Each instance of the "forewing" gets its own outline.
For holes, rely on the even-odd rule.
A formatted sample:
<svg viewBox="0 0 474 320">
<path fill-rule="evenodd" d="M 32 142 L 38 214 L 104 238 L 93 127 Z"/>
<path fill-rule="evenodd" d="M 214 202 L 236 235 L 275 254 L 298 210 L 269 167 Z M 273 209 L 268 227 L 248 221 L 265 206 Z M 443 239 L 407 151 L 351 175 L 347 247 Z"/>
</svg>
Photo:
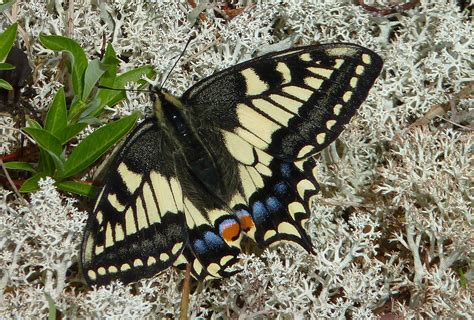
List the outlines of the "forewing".
<svg viewBox="0 0 474 320">
<path fill-rule="evenodd" d="M 146 120 L 133 131 L 120 149 L 109 170 L 104 187 L 99 197 L 92 215 L 89 218 L 85 231 L 81 253 L 83 273 L 89 285 L 97 284 L 101 285 L 117 279 L 125 283 L 133 282 L 145 277 L 150 277 L 172 265 L 186 245 L 187 237 L 182 190 L 175 174 L 174 162 L 170 157 L 174 147 L 154 120 Z"/>
<path fill-rule="evenodd" d="M 302 47 L 263 56 L 225 70 L 201 81 L 187 91 L 183 96 L 183 101 L 192 110 L 194 115 L 204 121 L 214 124 L 221 129 L 236 134 L 254 146 L 275 157 L 288 161 L 293 161 L 304 158 L 321 150 L 336 138 L 364 100 L 382 67 L 382 61 L 378 55 L 368 49 L 352 44 L 330 44 L 326 45 Z"/>
</svg>

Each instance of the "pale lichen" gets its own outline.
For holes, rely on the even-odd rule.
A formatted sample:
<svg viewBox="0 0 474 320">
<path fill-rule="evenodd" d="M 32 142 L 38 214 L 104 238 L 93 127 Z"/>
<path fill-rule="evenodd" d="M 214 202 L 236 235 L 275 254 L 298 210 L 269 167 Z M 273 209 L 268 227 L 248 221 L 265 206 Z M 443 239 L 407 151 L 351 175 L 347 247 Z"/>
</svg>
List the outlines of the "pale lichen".
<svg viewBox="0 0 474 320">
<path fill-rule="evenodd" d="M 474 236 L 472 210 L 471 134 L 441 119 L 436 119 L 421 127 L 409 127 L 434 105 L 457 101 L 453 108 L 459 112 L 472 112 L 472 96 L 453 98 L 474 79 L 472 23 L 456 2 L 423 1 L 412 9 L 385 17 L 367 12 L 353 1 L 240 1 L 235 5 L 246 9 L 230 21 L 221 17 L 212 9 L 221 5 L 210 1 L 202 12 L 207 19 L 194 18 L 199 27 L 191 27 L 187 16 L 192 10 L 185 2 L 122 0 L 92 5 L 87 3 L 75 6 L 74 25 L 71 36 L 83 46 L 90 57 L 97 56 L 102 48 L 102 36 L 111 41 L 121 60 L 122 71 L 149 63 L 155 66 L 158 76 L 153 82 L 161 84 L 192 33 L 195 37 L 163 87 L 179 95 L 199 79 L 247 59 L 274 42 L 281 46 L 336 42 L 353 42 L 372 49 L 383 57 L 384 69 L 368 98 L 339 140 L 318 156 L 318 180 L 321 186 L 308 227 L 315 249 L 314 255 L 286 246 L 257 255 L 243 254 L 240 263 L 242 271 L 230 279 L 198 285 L 191 296 L 190 315 L 212 318 L 337 318 L 373 319 L 384 314 L 406 318 L 471 318 L 473 313 L 472 293 Z M 48 304 L 44 292 L 50 295 L 60 313 L 68 317 L 125 318 L 153 318 L 176 317 L 179 312 L 181 275 L 170 269 L 152 279 L 140 281 L 137 291 L 116 282 L 107 287 L 87 289 L 78 280 L 77 261 L 85 214 L 77 209 L 69 196 L 58 194 L 48 178 L 39 192 L 32 195 L 27 207 L 3 189 L 0 216 L 1 318 L 28 318 L 48 315 Z M 17 16 L 33 43 L 37 97 L 31 99 L 36 110 L 46 110 L 58 86 L 55 67 L 61 57 L 42 47 L 37 40 L 39 33 L 66 35 L 66 3 L 58 0 L 48 7 L 41 1 L 20 2 Z M 106 114 L 111 118 L 143 110 L 149 102 L 145 96 L 128 93 L 131 100 Z M 11 131 L 4 131 L 9 137 L 1 141 L 3 152 L 13 152 L 14 140 Z M 2 129 L 14 125 L 10 118 L 2 117 Z M 389 6 L 393 1 L 374 1 L 379 6 Z"/>
</svg>

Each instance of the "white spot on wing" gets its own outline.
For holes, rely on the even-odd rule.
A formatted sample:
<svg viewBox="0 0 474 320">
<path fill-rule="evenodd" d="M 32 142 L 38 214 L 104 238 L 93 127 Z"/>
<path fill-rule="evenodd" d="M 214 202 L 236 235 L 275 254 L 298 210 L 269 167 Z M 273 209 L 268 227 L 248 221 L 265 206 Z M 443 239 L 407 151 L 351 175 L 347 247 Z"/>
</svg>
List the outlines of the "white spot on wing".
<svg viewBox="0 0 474 320">
<path fill-rule="evenodd" d="M 152 256 L 149 256 L 147 260 L 147 265 L 150 266 L 156 263 L 156 259 Z"/>
<path fill-rule="evenodd" d="M 263 99 L 253 99 L 252 102 L 254 106 L 266 114 L 270 117 L 276 122 L 277 122 L 282 125 L 287 126 L 289 121 L 293 116 L 293 114 L 289 113 L 282 109 Z"/>
<path fill-rule="evenodd" d="M 343 96 L 342 98 L 344 102 L 348 102 L 350 99 L 352 95 L 352 91 L 346 91 Z"/>
<path fill-rule="evenodd" d="M 276 231 L 274 230 L 269 230 L 265 232 L 264 237 L 263 237 L 265 241 L 275 236 L 276 235 Z"/>
<path fill-rule="evenodd" d="M 276 123 L 271 121 L 248 106 L 244 104 L 237 104 L 237 115 L 241 126 L 245 128 L 266 142 L 270 144 L 272 134 L 281 127 Z"/>
<path fill-rule="evenodd" d="M 120 268 L 121 271 L 124 272 L 122 271 L 126 271 L 130 269 L 131 269 L 130 265 L 127 263 L 123 264 L 122 265 Z"/>
<path fill-rule="evenodd" d="M 357 84 L 358 80 L 358 78 L 356 77 L 352 77 L 350 81 L 350 86 L 353 88 L 355 88 Z"/>
<path fill-rule="evenodd" d="M 311 96 L 313 93 L 313 91 L 301 87 L 295 86 L 287 86 L 282 89 L 283 91 L 284 92 L 293 96 L 303 101 L 307 101 Z"/>
<path fill-rule="evenodd" d="M 333 72 L 333 70 L 324 68 L 316 67 L 308 67 L 307 70 L 319 76 L 326 78 L 330 78 Z"/>
<path fill-rule="evenodd" d="M 156 193 L 157 200 L 161 215 L 165 215 L 167 212 L 176 213 L 177 211 L 172 191 L 171 190 L 170 184 L 167 179 L 167 178 L 155 171 L 150 172 L 150 179 L 152 183 L 154 189 Z"/>
<path fill-rule="evenodd" d="M 267 153 L 266 152 L 259 149 L 255 149 L 259 162 L 260 162 L 268 167 L 270 163 L 273 159 L 274 158 Z"/>
<path fill-rule="evenodd" d="M 143 197 L 145 204 L 148 217 L 149 220 L 151 225 L 155 223 L 159 223 L 161 222 L 161 218 L 158 209 L 157 205 L 153 196 L 153 192 L 149 184 L 145 183 L 143 187 Z"/>
<path fill-rule="evenodd" d="M 336 123 L 336 121 L 334 120 L 330 120 L 326 122 L 326 125 L 327 129 L 331 129 Z"/>
<path fill-rule="evenodd" d="M 103 219 L 103 215 L 101 211 L 98 211 L 96 215 L 96 219 L 98 224 L 100 225 L 102 223 Z"/>
<path fill-rule="evenodd" d="M 216 263 L 212 263 L 207 266 L 207 272 L 213 276 L 217 278 L 219 278 L 220 277 L 218 273 L 219 269 L 220 271 L 220 266 Z"/>
<path fill-rule="evenodd" d="M 229 255 L 225 256 L 220 259 L 220 265 L 223 266 L 227 264 L 231 259 L 232 261 L 233 256 Z"/>
<path fill-rule="evenodd" d="M 193 268 L 198 275 L 200 275 L 202 271 L 202 266 L 200 262 L 196 259 L 195 259 L 193 263 Z"/>
<path fill-rule="evenodd" d="M 310 190 L 315 190 L 315 188 L 313 184 L 308 180 L 306 179 L 302 179 L 304 180 L 299 181 L 297 185 L 297 190 L 299 195 L 301 199 L 305 199 L 304 194 L 305 196 L 305 191 Z"/>
<path fill-rule="evenodd" d="M 255 167 L 260 174 L 270 177 L 272 174 L 272 170 L 271 172 L 270 168 L 265 165 L 261 163 L 258 163 Z"/>
<path fill-rule="evenodd" d="M 255 160 L 253 152 L 253 146 L 234 133 L 222 130 L 225 142 L 226 147 L 234 158 L 235 158 L 241 163 L 249 165 L 253 164 Z"/>
<path fill-rule="evenodd" d="M 339 115 L 342 108 L 342 105 L 340 104 L 336 104 L 333 109 L 334 114 L 337 116 Z"/>
<path fill-rule="evenodd" d="M 344 62 L 344 60 L 342 59 L 335 59 L 335 63 L 334 67 L 335 69 L 339 69 L 341 67 Z"/>
<path fill-rule="evenodd" d="M 277 65 L 276 70 L 282 74 L 283 80 L 282 84 L 286 84 L 290 82 L 291 82 L 291 72 L 287 65 L 285 63 L 281 62 L 280 61 Z"/>
<path fill-rule="evenodd" d="M 291 224 L 287 222 L 281 222 L 278 226 L 278 231 L 279 233 L 283 233 L 293 235 L 300 237 L 300 234 L 296 228 Z"/>
<path fill-rule="evenodd" d="M 321 133 L 317 135 L 316 138 L 316 142 L 319 144 L 323 144 L 325 141 L 326 135 L 325 133 Z"/>
<path fill-rule="evenodd" d="M 358 75 L 364 74 L 363 73 L 365 69 L 362 65 L 358 65 L 355 70 L 355 73 Z"/>
<path fill-rule="evenodd" d="M 183 245 L 183 243 L 181 242 L 179 243 L 177 243 L 173 246 L 172 251 L 171 249 L 173 255 L 176 255 L 181 249 Z"/>
<path fill-rule="evenodd" d="M 95 254 L 97 255 L 101 254 L 104 250 L 104 246 L 96 246 L 95 249 Z"/>
<path fill-rule="evenodd" d="M 138 229 L 140 230 L 148 227 L 147 217 L 146 216 L 147 214 L 143 206 L 142 200 L 139 196 L 136 202 L 136 212 L 138 225 Z"/>
<path fill-rule="evenodd" d="M 268 97 L 278 104 L 291 112 L 295 114 L 298 114 L 299 109 L 303 104 L 302 102 L 286 97 L 280 95 L 274 94 L 273 94 Z"/>
<path fill-rule="evenodd" d="M 196 226 L 204 225 L 205 224 L 209 224 L 207 220 L 203 215 L 190 200 L 186 197 L 185 196 L 184 200 L 186 223 L 188 227 L 192 229 Z"/>
<path fill-rule="evenodd" d="M 95 272 L 93 270 L 89 270 L 87 273 L 88 277 L 92 280 L 96 280 L 97 276 Z"/>
<path fill-rule="evenodd" d="M 304 83 L 314 89 L 320 89 L 321 85 L 325 82 L 321 79 L 320 79 L 313 77 L 307 77 L 304 79 Z"/>
<path fill-rule="evenodd" d="M 124 239 L 124 234 L 123 229 L 121 225 L 122 224 L 116 224 L 115 227 L 115 241 L 120 241 Z"/>
<path fill-rule="evenodd" d="M 247 90 L 246 94 L 251 96 L 255 95 L 258 95 L 264 92 L 269 89 L 269 87 L 267 83 L 261 80 L 259 76 L 256 73 L 254 69 L 248 68 L 249 69 L 242 70 L 241 73 L 245 79 Z"/>
<path fill-rule="evenodd" d="M 314 147 L 310 145 L 307 145 L 300 149 L 300 151 L 298 153 L 297 158 L 303 158 L 305 157 L 312 152 L 313 152 L 314 148 Z"/>
<path fill-rule="evenodd" d="M 138 259 L 135 259 L 133 263 L 134 267 L 143 266 L 143 262 L 142 260 L 137 258 Z"/>
<path fill-rule="evenodd" d="M 181 186 L 175 177 L 170 179 L 170 184 L 172 192 L 174 196 L 176 207 L 179 209 L 177 210 L 183 211 L 184 206 L 183 199 L 182 191 Z"/>
<path fill-rule="evenodd" d="M 110 222 L 108 222 L 105 229 L 105 247 L 109 247 L 113 245 L 114 244 L 114 240 L 112 234 L 112 227 Z"/>
<path fill-rule="evenodd" d="M 97 273 L 102 276 L 103 276 L 107 273 L 105 268 L 104 267 L 100 267 L 97 269 Z"/>
<path fill-rule="evenodd" d="M 362 56 L 362 60 L 365 64 L 369 64 L 371 63 L 371 59 L 370 55 L 366 54 L 363 54 Z"/>
<path fill-rule="evenodd" d="M 302 203 L 298 202 L 293 202 L 288 205 L 288 211 L 289 211 L 291 216 L 295 219 L 295 214 L 298 213 L 305 213 L 305 209 Z"/>
<path fill-rule="evenodd" d="M 302 61 L 308 62 L 312 61 L 311 55 L 308 53 L 304 53 L 306 54 L 303 54 L 299 56 Z"/>
<path fill-rule="evenodd" d="M 268 147 L 268 143 L 264 141 L 259 137 L 258 137 L 253 133 L 249 131 L 246 129 L 239 127 L 237 127 L 234 131 L 237 135 L 243 138 L 243 139 L 259 149 L 265 149 Z"/>
<path fill-rule="evenodd" d="M 107 199 L 111 206 L 118 211 L 121 212 L 125 209 L 125 206 L 118 201 L 116 194 L 110 193 L 107 197 Z"/>
<path fill-rule="evenodd" d="M 118 171 L 125 185 L 130 193 L 134 193 L 140 185 L 142 181 L 142 175 L 141 175 L 130 170 L 129 169 L 126 165 L 126 164 L 122 162 L 118 167 Z"/>
<path fill-rule="evenodd" d="M 331 56 L 343 56 L 341 57 L 348 56 L 353 56 L 357 53 L 355 49 L 344 47 L 338 47 L 334 48 L 326 49 L 326 53 Z"/>
<path fill-rule="evenodd" d="M 136 226 L 135 224 L 135 220 L 132 208 L 130 206 L 126 213 L 125 212 L 126 231 L 127 235 L 133 234 L 137 232 Z"/>
<path fill-rule="evenodd" d="M 241 165 L 239 167 L 240 176 L 243 189 L 245 198 L 249 200 L 250 196 L 259 188 L 259 186 L 255 184 L 259 184 L 263 185 L 263 181 L 261 180 L 261 176 L 260 176 L 257 171 L 253 176 L 249 173 L 248 167 Z M 253 178 L 257 179 L 257 181 L 254 181 Z M 256 169 L 252 168 L 250 169 L 254 170 Z"/>
</svg>

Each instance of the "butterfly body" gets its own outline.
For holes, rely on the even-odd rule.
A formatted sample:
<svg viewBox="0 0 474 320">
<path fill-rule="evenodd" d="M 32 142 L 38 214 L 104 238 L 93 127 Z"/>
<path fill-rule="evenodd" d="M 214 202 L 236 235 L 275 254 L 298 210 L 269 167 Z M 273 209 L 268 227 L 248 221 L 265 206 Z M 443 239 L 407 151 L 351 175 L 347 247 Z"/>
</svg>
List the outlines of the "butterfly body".
<svg viewBox="0 0 474 320">
<path fill-rule="evenodd" d="M 232 275 L 236 272 L 233 267 L 241 250 L 240 241 L 245 235 L 264 247 L 286 241 L 296 243 L 311 253 L 312 246 L 303 226 L 309 216 L 312 197 L 320 190 L 313 174 L 314 161 L 310 156 L 321 150 L 335 139 L 366 97 L 382 66 L 380 57 L 367 49 L 352 44 L 334 44 L 296 48 L 260 57 L 219 72 L 199 82 L 178 98 L 158 90 L 155 99 L 155 117 L 144 121 L 131 133 L 113 161 L 102 191 L 86 228 L 82 250 L 82 266 L 88 284 L 105 284 L 117 278 L 126 283 L 150 276 L 173 265 L 180 267 L 187 263 L 192 264 L 192 275 L 198 279 L 218 278 Z"/>
</svg>

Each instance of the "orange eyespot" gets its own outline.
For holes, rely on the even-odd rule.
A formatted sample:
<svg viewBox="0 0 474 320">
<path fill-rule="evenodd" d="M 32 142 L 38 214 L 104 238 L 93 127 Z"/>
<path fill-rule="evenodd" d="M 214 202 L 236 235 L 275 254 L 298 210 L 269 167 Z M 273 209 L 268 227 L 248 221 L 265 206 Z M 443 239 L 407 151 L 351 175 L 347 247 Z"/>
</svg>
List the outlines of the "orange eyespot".
<svg viewBox="0 0 474 320">
<path fill-rule="evenodd" d="M 240 224 L 235 221 L 232 223 L 225 223 L 227 224 L 221 226 L 221 236 L 227 241 L 234 241 L 239 237 L 240 233 Z"/>
</svg>

